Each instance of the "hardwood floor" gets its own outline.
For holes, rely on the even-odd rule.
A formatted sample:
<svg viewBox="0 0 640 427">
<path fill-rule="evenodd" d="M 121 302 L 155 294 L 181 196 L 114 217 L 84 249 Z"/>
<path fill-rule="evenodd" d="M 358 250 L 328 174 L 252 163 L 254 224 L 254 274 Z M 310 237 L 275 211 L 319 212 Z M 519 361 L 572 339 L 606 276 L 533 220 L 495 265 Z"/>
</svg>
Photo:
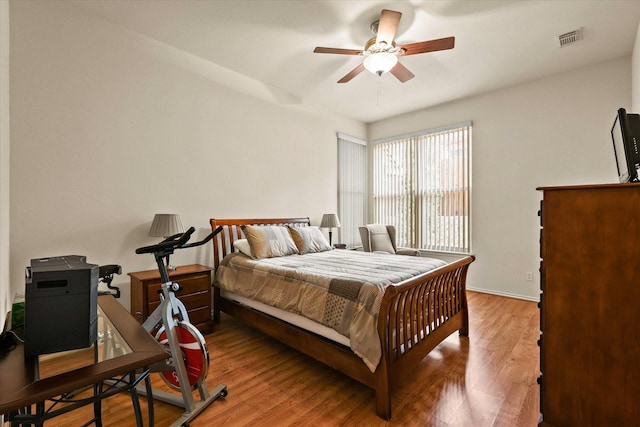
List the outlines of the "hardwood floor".
<svg viewBox="0 0 640 427">
<path fill-rule="evenodd" d="M 536 343 L 539 336 L 539 315 L 536 303 L 469 291 L 470 334 L 468 339 L 454 334 L 441 344 L 424 359 L 412 378 L 407 379 L 393 393 L 393 418 L 389 423 L 375 416 L 373 390 L 281 344 L 225 315 L 213 334 L 206 336 L 211 360 L 207 382 L 210 390 L 220 383 L 228 385 L 228 396 L 213 403 L 191 423 L 192 427 L 217 425 L 228 426 L 422 426 L 444 427 L 449 426 L 479 427 L 486 426 L 525 427 L 537 425 L 539 413 L 537 377 L 539 373 L 539 350 Z M 103 426 L 130 426 L 135 425 L 128 395 L 118 395 L 103 402 Z M 81 425 L 92 416 L 88 406 L 47 422 L 46 427 Z M 184 411 L 159 401 L 156 405 L 156 426 L 169 426 Z M 154 384 L 162 388 L 161 380 L 154 376 Z M 147 402 L 142 398 L 143 412 Z"/>
</svg>

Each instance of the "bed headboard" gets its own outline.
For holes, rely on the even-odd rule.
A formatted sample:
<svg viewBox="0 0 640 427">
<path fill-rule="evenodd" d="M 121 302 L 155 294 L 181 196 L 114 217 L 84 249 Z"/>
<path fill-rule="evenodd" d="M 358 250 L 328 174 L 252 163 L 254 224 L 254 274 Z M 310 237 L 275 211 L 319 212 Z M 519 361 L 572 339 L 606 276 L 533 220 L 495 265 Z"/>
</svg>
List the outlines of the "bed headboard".
<svg viewBox="0 0 640 427">
<path fill-rule="evenodd" d="M 220 262 L 226 255 L 234 251 L 233 242 L 244 237 L 241 228 L 244 225 L 277 225 L 306 226 L 310 226 L 310 221 L 308 217 L 305 218 L 274 218 L 252 219 L 210 219 L 211 229 L 216 230 L 219 226 L 223 226 L 223 230 L 213 238 L 213 258 L 214 269 L 217 269 Z"/>
</svg>

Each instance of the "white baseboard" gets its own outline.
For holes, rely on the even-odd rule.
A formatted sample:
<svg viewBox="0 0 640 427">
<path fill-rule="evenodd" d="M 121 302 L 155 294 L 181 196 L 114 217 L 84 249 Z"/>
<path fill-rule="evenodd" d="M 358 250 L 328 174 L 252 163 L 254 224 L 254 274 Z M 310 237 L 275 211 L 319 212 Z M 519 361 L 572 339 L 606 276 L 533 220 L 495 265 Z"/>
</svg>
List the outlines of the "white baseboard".
<svg viewBox="0 0 640 427">
<path fill-rule="evenodd" d="M 500 296 L 513 298 L 530 301 L 537 302 L 539 301 L 539 298 L 532 297 L 527 295 L 523 295 L 511 293 L 497 291 L 488 289 L 478 288 L 467 286 L 467 289 L 472 291 L 489 294 Z M 468 255 L 462 254 L 449 253 L 441 252 L 433 252 L 422 250 L 421 249 L 420 254 L 422 256 L 440 259 L 446 262 L 451 263 L 463 258 Z"/>
<path fill-rule="evenodd" d="M 467 286 L 467 290 L 483 293 L 513 298 L 525 300 L 534 302 L 538 302 L 540 298 L 533 298 L 529 296 L 522 295 L 491 290 L 471 287 Z"/>
</svg>

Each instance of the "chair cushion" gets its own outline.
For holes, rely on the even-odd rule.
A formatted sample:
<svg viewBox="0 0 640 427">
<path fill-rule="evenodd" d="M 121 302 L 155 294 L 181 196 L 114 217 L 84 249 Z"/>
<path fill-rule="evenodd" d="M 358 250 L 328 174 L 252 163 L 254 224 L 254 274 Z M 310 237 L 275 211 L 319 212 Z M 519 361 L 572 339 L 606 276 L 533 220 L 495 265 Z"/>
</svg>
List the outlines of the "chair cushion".
<svg viewBox="0 0 640 427">
<path fill-rule="evenodd" d="M 383 251 L 388 253 L 395 254 L 395 250 L 392 242 L 389 236 L 386 226 L 385 225 L 368 225 L 367 227 L 369 231 L 370 243 L 371 251 Z"/>
</svg>

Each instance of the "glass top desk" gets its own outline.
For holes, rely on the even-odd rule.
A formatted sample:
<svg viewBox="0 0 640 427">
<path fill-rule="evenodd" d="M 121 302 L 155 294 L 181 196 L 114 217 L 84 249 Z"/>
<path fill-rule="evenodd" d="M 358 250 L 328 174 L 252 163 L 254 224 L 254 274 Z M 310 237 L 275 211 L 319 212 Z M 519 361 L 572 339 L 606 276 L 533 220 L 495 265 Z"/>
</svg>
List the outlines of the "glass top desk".
<svg viewBox="0 0 640 427">
<path fill-rule="evenodd" d="M 0 360 L 0 382 L 2 391 L 0 395 L 0 414 L 5 414 L 5 420 L 17 425 L 21 423 L 41 425 L 45 420 L 85 405 L 94 404 L 94 423 L 101 425 L 101 400 L 118 393 L 130 391 L 137 424 L 143 425 L 136 387 L 141 381 L 145 380 L 148 398 L 149 422 L 153 426 L 153 404 L 148 367 L 166 359 L 170 356 L 160 345 L 129 313 L 112 295 L 98 296 L 98 342 L 88 348 L 28 358 L 24 358 L 24 349 L 21 344 Z M 74 397 L 74 393 L 88 388 L 93 390 L 88 397 Z M 88 393 L 78 394 L 84 396 Z"/>
</svg>

